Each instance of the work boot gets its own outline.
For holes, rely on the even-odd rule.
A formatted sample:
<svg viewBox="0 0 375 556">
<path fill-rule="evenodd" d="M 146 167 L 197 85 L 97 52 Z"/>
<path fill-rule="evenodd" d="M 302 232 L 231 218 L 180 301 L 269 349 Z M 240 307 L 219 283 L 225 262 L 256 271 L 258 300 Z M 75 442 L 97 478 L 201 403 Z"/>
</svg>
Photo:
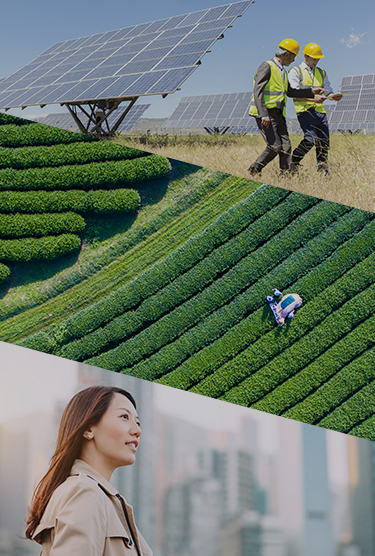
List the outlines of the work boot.
<svg viewBox="0 0 375 556">
<path fill-rule="evenodd" d="M 328 164 L 324 163 L 318 163 L 317 167 L 317 171 L 321 173 L 323 173 L 324 176 L 328 176 L 329 174 L 329 169 Z"/>
<path fill-rule="evenodd" d="M 258 176 L 261 174 L 262 168 L 259 164 L 255 163 L 254 163 L 248 168 L 248 172 L 249 172 L 251 176 Z"/>
</svg>

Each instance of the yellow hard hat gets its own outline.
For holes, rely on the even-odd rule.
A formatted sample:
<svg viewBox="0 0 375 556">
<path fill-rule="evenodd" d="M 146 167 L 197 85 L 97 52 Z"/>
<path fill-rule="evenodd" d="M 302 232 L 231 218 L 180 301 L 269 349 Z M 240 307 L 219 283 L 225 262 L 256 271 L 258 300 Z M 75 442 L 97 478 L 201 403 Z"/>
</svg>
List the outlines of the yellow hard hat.
<svg viewBox="0 0 375 556">
<path fill-rule="evenodd" d="M 287 38 L 289 39 L 284 39 L 278 46 L 294 54 L 299 57 L 299 53 L 300 47 L 299 43 L 293 39 Z"/>
<path fill-rule="evenodd" d="M 303 53 L 313 58 L 318 59 L 324 58 L 321 47 L 318 44 L 314 43 L 310 43 L 305 46 Z"/>
</svg>

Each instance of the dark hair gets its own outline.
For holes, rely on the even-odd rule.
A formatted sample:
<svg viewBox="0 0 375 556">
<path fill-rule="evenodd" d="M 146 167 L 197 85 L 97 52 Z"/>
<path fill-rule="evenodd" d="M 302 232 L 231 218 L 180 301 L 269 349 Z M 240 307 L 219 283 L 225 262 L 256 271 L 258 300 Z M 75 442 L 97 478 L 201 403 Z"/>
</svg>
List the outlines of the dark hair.
<svg viewBox="0 0 375 556">
<path fill-rule="evenodd" d="M 65 408 L 61 419 L 55 452 L 51 459 L 50 465 L 48 470 L 35 489 L 27 522 L 26 537 L 31 538 L 42 517 L 48 503 L 55 489 L 66 480 L 75 460 L 80 457 L 84 440 L 83 433 L 91 426 L 99 423 L 104 414 L 107 410 L 115 393 L 121 394 L 128 398 L 136 409 L 135 400 L 130 393 L 118 387 L 98 386 L 93 386 L 78 392 L 69 402 Z"/>
</svg>

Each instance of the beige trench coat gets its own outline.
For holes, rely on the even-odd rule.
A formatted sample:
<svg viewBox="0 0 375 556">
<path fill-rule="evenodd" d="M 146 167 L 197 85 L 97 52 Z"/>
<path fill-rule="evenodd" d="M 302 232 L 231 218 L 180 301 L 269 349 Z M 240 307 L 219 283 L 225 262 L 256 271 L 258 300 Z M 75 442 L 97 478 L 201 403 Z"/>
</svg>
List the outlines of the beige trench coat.
<svg viewBox="0 0 375 556">
<path fill-rule="evenodd" d="M 115 488 L 90 466 L 81 460 L 76 460 L 66 481 L 55 490 L 33 535 L 33 539 L 42 544 L 42 556 L 152 556 L 152 551 L 136 528 L 132 507 L 128 504 Z"/>
</svg>

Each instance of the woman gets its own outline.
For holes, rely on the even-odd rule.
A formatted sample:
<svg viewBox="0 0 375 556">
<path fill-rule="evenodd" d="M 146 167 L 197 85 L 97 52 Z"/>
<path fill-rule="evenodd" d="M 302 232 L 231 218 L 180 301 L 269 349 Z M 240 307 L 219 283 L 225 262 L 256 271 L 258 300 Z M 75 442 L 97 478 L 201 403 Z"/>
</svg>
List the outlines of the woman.
<svg viewBox="0 0 375 556">
<path fill-rule="evenodd" d="M 134 399 L 127 391 L 114 387 L 95 386 L 81 391 L 74 396 L 65 409 L 62 417 L 55 451 L 49 469 L 35 490 L 27 524 L 26 536 L 42 544 L 42 556 L 150 556 L 152 552 L 136 528 L 132 508 L 109 482 L 115 468 L 134 464 L 141 431 Z"/>
</svg>

